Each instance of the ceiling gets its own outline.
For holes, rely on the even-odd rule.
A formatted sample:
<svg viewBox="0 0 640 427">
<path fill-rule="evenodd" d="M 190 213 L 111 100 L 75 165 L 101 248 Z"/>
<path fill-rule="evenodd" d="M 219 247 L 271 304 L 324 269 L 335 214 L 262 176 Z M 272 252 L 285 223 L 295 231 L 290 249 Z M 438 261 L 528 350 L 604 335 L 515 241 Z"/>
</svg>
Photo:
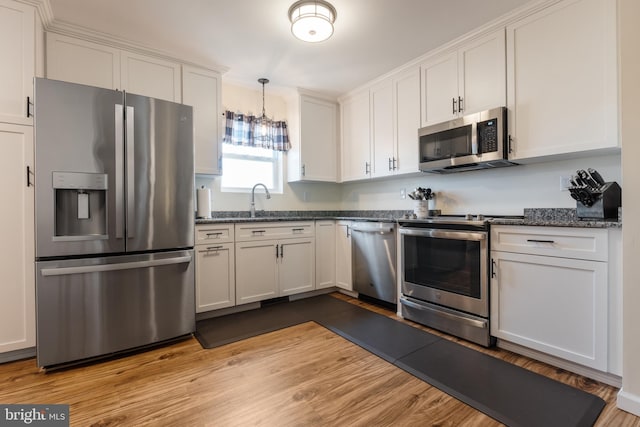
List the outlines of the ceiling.
<svg viewBox="0 0 640 427">
<path fill-rule="evenodd" d="M 224 75 L 226 80 L 259 87 L 258 77 L 270 78 L 273 87 L 297 87 L 337 96 L 357 87 L 479 26 L 532 0 L 330 0 L 338 12 L 334 35 L 325 42 L 310 44 L 295 39 L 291 33 L 287 13 L 293 0 L 50 0 L 55 25 L 72 24 L 165 52 L 183 60 L 229 69 Z"/>
</svg>

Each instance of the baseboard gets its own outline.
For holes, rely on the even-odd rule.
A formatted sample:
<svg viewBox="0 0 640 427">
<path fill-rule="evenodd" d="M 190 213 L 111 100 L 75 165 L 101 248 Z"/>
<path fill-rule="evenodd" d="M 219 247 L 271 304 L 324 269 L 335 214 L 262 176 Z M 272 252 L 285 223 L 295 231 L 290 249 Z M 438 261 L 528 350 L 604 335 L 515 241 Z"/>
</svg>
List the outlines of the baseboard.
<svg viewBox="0 0 640 427">
<path fill-rule="evenodd" d="M 23 359 L 31 358 L 36 356 L 36 348 L 31 346 L 30 348 L 22 349 L 0 354 L 0 364 L 3 363 L 11 362 Z"/>
<path fill-rule="evenodd" d="M 629 393 L 622 389 L 618 392 L 617 399 L 617 407 L 620 409 L 633 414 L 640 417 L 640 396 Z"/>
<path fill-rule="evenodd" d="M 614 387 L 620 388 L 622 384 L 622 380 L 619 376 L 587 367 L 553 356 L 512 343 L 498 339 L 497 342 L 497 347 L 517 353 L 525 356 L 566 370 L 595 380 Z"/>
</svg>

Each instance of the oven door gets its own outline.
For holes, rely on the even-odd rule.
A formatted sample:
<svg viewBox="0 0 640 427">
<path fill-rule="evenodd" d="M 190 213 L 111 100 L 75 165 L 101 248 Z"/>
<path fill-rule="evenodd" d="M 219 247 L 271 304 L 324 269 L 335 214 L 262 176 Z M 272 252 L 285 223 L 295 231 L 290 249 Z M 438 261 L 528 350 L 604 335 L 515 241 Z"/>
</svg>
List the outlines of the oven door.
<svg viewBox="0 0 640 427">
<path fill-rule="evenodd" d="M 402 291 L 403 295 L 484 317 L 488 317 L 489 306 L 488 301 L 488 233 L 484 231 L 465 231 L 401 227 L 401 257 Z"/>
</svg>

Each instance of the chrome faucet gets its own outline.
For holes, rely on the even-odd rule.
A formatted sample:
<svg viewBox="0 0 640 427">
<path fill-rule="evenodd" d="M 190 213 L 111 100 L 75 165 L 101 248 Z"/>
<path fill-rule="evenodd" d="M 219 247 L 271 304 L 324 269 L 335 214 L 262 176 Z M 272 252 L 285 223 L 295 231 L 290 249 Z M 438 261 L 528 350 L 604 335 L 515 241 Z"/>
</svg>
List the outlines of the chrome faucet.
<svg viewBox="0 0 640 427">
<path fill-rule="evenodd" d="M 256 187 L 260 186 L 264 187 L 266 194 L 266 199 L 270 199 L 271 197 L 266 185 L 262 184 L 263 183 L 259 183 L 255 185 L 254 185 L 251 192 L 250 212 L 250 216 L 251 218 L 255 218 L 255 191 Z"/>
</svg>

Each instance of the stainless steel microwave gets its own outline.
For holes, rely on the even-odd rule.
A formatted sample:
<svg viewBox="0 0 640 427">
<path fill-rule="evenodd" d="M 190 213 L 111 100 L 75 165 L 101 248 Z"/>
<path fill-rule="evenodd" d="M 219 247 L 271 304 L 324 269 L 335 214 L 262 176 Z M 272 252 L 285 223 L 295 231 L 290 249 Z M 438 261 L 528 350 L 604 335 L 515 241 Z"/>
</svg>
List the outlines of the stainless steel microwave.
<svg viewBox="0 0 640 427">
<path fill-rule="evenodd" d="M 506 125 L 507 111 L 505 107 L 496 108 L 468 115 L 452 120 L 419 129 L 419 140 L 420 170 L 424 172 L 437 173 L 448 173 L 511 166 L 516 164 L 508 159 L 507 127 Z"/>
</svg>

